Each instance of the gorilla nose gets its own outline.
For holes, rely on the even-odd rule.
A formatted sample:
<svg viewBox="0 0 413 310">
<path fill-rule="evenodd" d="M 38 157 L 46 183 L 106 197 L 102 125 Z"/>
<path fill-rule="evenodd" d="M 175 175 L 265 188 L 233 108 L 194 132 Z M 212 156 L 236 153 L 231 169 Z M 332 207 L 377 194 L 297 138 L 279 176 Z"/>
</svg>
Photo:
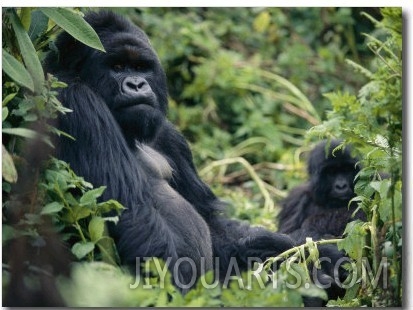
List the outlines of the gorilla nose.
<svg viewBox="0 0 413 310">
<path fill-rule="evenodd" d="M 122 85 L 122 91 L 126 94 L 133 96 L 134 96 L 140 93 L 145 93 L 151 90 L 150 86 L 149 85 L 145 79 L 137 77 L 127 77 L 123 80 Z"/>
<path fill-rule="evenodd" d="M 342 193 L 346 192 L 349 188 L 348 184 L 346 180 L 336 180 L 335 184 L 335 188 L 336 192 Z"/>
</svg>

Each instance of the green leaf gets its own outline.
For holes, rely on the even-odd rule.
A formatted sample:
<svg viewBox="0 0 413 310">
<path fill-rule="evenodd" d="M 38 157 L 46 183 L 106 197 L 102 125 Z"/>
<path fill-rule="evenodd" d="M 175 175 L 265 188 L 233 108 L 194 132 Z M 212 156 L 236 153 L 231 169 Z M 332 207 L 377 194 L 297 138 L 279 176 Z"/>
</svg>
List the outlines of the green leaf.
<svg viewBox="0 0 413 310">
<path fill-rule="evenodd" d="M 74 244 L 71 250 L 71 251 L 78 259 L 82 259 L 83 258 L 88 254 L 94 250 L 95 246 L 96 245 L 92 242 L 79 242 L 75 244 Z"/>
<path fill-rule="evenodd" d="M 1 132 L 8 134 L 15 135 L 27 138 L 33 139 L 37 137 L 38 135 L 39 134 L 35 131 L 30 129 L 24 128 L 5 128 L 1 130 L 3 131 Z"/>
<path fill-rule="evenodd" d="M 105 222 L 103 218 L 96 216 L 94 217 L 93 217 L 89 224 L 88 229 L 90 237 L 91 240 L 96 243 L 98 241 L 103 237 L 105 226 Z"/>
<path fill-rule="evenodd" d="M 44 15 L 41 11 L 36 10 L 31 12 L 31 22 L 29 32 L 30 37 L 32 41 L 33 41 L 39 37 L 43 33 L 47 30 L 49 19 L 48 17 Z"/>
<path fill-rule="evenodd" d="M 105 186 L 101 186 L 101 187 L 88 191 L 85 193 L 83 195 L 79 200 L 81 205 L 87 205 L 94 204 L 96 201 L 98 197 L 100 197 L 106 188 Z"/>
<path fill-rule="evenodd" d="M 98 241 L 96 245 L 97 245 L 101 253 L 102 257 L 102 261 L 103 261 L 110 264 L 116 266 L 119 262 L 120 264 L 120 259 L 118 255 L 116 250 L 116 246 L 112 238 L 108 237 L 103 237 Z"/>
<path fill-rule="evenodd" d="M 64 205 L 60 203 L 56 202 L 52 202 L 43 207 L 42 211 L 41 209 L 41 214 L 52 214 L 57 213 L 63 209 L 64 207 Z"/>
<path fill-rule="evenodd" d="M 371 187 L 379 193 L 381 198 L 384 199 L 386 198 L 390 187 L 391 183 L 389 179 L 384 179 L 386 180 L 378 181 L 372 181 L 370 184 Z"/>
<path fill-rule="evenodd" d="M 120 214 L 122 210 L 126 209 L 125 208 L 122 204 L 115 200 L 112 199 L 107 201 L 99 203 L 98 205 L 98 209 L 101 215 L 102 214 L 103 214 L 113 210 L 115 210 L 117 214 Z"/>
<path fill-rule="evenodd" d="M 73 214 L 72 216 L 73 222 L 76 222 L 80 220 L 81 219 L 88 217 L 91 213 L 92 212 L 89 208 L 82 206 L 76 205 L 72 207 Z"/>
<path fill-rule="evenodd" d="M 105 50 L 98 36 L 94 30 L 80 15 L 76 13 L 71 10 L 64 8 L 40 8 L 40 10 L 62 28 L 75 38 L 81 42 L 93 48 L 103 51 Z"/>
<path fill-rule="evenodd" d="M 9 111 L 7 107 L 3 107 L 2 110 L 2 121 L 4 121 L 7 117 L 9 113 Z"/>
<path fill-rule="evenodd" d="M 18 93 L 11 93 L 9 94 L 3 99 L 2 104 L 3 107 L 7 105 L 9 101 L 10 102 L 17 94 Z M 4 66 L 4 63 L 3 64 Z"/>
<path fill-rule="evenodd" d="M 21 22 L 25 30 L 28 31 L 30 27 L 31 21 L 31 9 L 27 7 L 23 7 L 25 8 L 21 8 L 21 11 L 20 16 Z"/>
<path fill-rule="evenodd" d="M 156 302 L 155 307 L 166 307 L 167 305 L 168 300 L 168 296 L 166 291 L 163 290 L 159 292 L 158 298 Z"/>
<path fill-rule="evenodd" d="M 28 71 L 29 71 L 33 80 L 35 93 L 39 94 L 41 93 L 44 81 L 44 75 L 42 67 L 39 59 L 35 49 L 27 33 L 21 23 L 14 9 L 10 15 L 10 19 L 16 36 L 23 59 Z"/>
<path fill-rule="evenodd" d="M 24 66 L 24 65 L 3 49 L 2 52 L 2 70 L 12 79 L 18 84 L 29 89 L 30 91 L 34 91 L 34 84 L 31 76 Z"/>
<path fill-rule="evenodd" d="M 347 236 L 337 245 L 339 250 L 344 250 L 351 258 L 356 259 L 361 259 L 365 244 L 366 244 L 365 237 L 367 234 L 365 226 L 365 223 L 359 220 L 354 220 L 356 221 L 349 222 L 346 226 L 344 234 Z"/>
<path fill-rule="evenodd" d="M 3 131 L 1 132 L 8 134 L 20 136 L 26 138 L 32 139 L 39 138 L 45 143 L 52 147 L 53 147 L 53 145 L 48 136 L 44 135 L 42 135 L 33 130 L 25 128 L 5 128 L 1 130 Z"/>
<path fill-rule="evenodd" d="M 15 238 L 19 236 L 20 236 L 21 232 L 18 230 L 17 230 L 11 226 L 3 223 L 2 226 L 2 238 L 3 246 L 7 241 Z"/>
<path fill-rule="evenodd" d="M 14 183 L 16 182 L 18 177 L 16 169 L 13 160 L 11 156 L 6 149 L 4 145 L 2 145 L 2 159 L 3 157 L 2 164 L 2 175 L 3 177 L 7 182 Z"/>
</svg>

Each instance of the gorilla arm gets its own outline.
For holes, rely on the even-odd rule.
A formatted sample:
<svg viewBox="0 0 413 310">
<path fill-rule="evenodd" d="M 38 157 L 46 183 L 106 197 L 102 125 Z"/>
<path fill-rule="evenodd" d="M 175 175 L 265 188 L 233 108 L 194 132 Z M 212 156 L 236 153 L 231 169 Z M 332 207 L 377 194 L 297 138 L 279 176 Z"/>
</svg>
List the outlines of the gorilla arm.
<svg viewBox="0 0 413 310">
<path fill-rule="evenodd" d="M 277 217 L 278 219 L 279 226 L 278 228 L 279 232 L 291 234 L 291 233 L 300 228 L 303 222 L 307 217 L 308 208 L 311 207 L 312 201 L 309 189 L 309 183 L 305 183 L 305 184 L 298 186 L 291 191 L 287 198 L 283 200 L 282 205 L 282 209 Z"/>
</svg>

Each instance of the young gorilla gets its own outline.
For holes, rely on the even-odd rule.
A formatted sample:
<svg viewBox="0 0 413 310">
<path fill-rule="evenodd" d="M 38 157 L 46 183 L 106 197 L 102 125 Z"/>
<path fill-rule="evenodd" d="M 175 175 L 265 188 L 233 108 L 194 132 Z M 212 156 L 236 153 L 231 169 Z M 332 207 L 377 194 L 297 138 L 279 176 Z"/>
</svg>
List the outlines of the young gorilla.
<svg viewBox="0 0 413 310">
<path fill-rule="evenodd" d="M 305 237 L 311 237 L 315 240 L 338 237 L 341 237 L 348 222 L 355 219 L 351 214 L 357 209 L 354 204 L 348 206 L 350 200 L 355 196 L 354 191 L 354 180 L 356 175 L 360 170 L 357 164 L 358 159 L 351 156 L 349 146 L 343 150 L 332 151 L 341 143 L 334 139 L 329 145 L 327 141 L 323 141 L 314 148 L 310 154 L 308 164 L 308 172 L 310 179 L 308 182 L 293 189 L 288 196 L 282 203 L 282 211 L 278 214 L 279 228 L 279 232 L 290 234 L 293 238 L 299 242 L 305 242 Z M 361 212 L 357 212 L 356 218 L 364 216 Z"/>
<path fill-rule="evenodd" d="M 58 157 L 70 163 L 73 170 L 96 186 L 107 185 L 102 199 L 116 199 L 126 207 L 117 225 L 110 228 L 123 264 L 135 266 L 136 258 L 158 257 L 170 262 L 169 266 L 176 284 L 185 292 L 204 271 L 214 268 L 219 271 L 218 277 L 225 278 L 232 257 L 236 259 L 239 269 L 244 270 L 248 268 L 248 257 L 264 259 L 289 249 L 294 243 L 287 235 L 273 233 L 261 228 L 254 228 L 223 216 L 223 205 L 206 185 L 199 178 L 193 163 L 191 151 L 185 139 L 166 118 L 167 104 L 167 90 L 165 74 L 144 32 L 123 18 L 110 12 L 88 13 L 85 18 L 98 34 L 105 48 L 106 54 L 86 46 L 65 33 L 61 34 L 56 41 L 58 52 L 49 54 L 45 62 L 45 69 L 69 85 L 61 91 L 59 97 L 64 106 L 74 111 L 61 117 L 59 129 L 75 137 L 75 141 L 62 136 L 59 144 Z M 214 258 L 220 258 L 216 265 Z"/>
<path fill-rule="evenodd" d="M 348 206 L 350 200 L 355 196 L 354 189 L 354 180 L 360 169 L 357 163 L 357 158 L 352 157 L 349 146 L 342 150 L 333 151 L 341 142 L 333 139 L 331 142 L 321 141 L 310 153 L 308 164 L 309 181 L 291 190 L 288 196 L 281 204 L 282 209 L 278 216 L 279 232 L 288 234 L 299 244 L 305 243 L 306 237 L 310 237 L 314 240 L 340 238 L 344 232 L 347 223 L 356 219 L 366 219 L 363 211 L 358 211 L 353 218 L 352 216 L 357 207 L 354 203 Z M 320 258 L 328 258 L 332 262 L 324 261 L 321 264 L 322 269 L 317 271 L 317 282 L 329 287 L 327 291 L 330 300 L 343 295 L 345 291 L 337 285 L 345 280 L 347 272 L 340 267 L 339 272 L 339 279 L 335 279 L 334 267 L 344 257 L 344 253 L 340 251 L 333 245 L 319 245 Z"/>
</svg>

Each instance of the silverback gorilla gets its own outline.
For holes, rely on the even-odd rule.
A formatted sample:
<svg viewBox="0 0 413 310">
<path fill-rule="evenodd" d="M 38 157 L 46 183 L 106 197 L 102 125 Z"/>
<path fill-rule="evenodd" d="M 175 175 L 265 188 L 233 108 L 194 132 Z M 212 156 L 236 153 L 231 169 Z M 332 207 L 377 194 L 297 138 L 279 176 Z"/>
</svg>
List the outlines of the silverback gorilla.
<svg viewBox="0 0 413 310">
<path fill-rule="evenodd" d="M 184 291 L 190 288 L 191 280 L 198 277 L 207 270 L 214 268 L 220 279 L 224 278 L 234 258 L 240 270 L 247 270 L 249 257 L 262 259 L 279 254 L 293 246 L 293 241 L 289 237 L 225 218 L 223 214 L 223 205 L 206 184 L 201 181 L 194 166 L 190 149 L 185 139 L 166 118 L 167 104 L 167 88 L 165 74 L 145 33 L 127 20 L 111 12 L 86 13 L 85 19 L 96 31 L 105 47 L 106 53 L 95 50 L 79 42 L 66 33 L 62 33 L 56 40 L 57 52 L 51 52 L 45 60 L 45 69 L 69 85 L 58 94 L 64 106 L 74 111 L 59 118 L 59 129 L 75 137 L 75 141 L 62 136 L 58 149 L 58 157 L 68 162 L 74 171 L 96 186 L 108 186 L 102 199 L 116 199 L 126 207 L 117 225 L 109 228 L 115 241 L 122 261 L 125 265 L 135 266 L 136 258 L 157 257 L 169 262 L 169 268 L 173 273 L 174 283 Z M 179 268 L 173 268 L 179 263 Z"/>
</svg>

